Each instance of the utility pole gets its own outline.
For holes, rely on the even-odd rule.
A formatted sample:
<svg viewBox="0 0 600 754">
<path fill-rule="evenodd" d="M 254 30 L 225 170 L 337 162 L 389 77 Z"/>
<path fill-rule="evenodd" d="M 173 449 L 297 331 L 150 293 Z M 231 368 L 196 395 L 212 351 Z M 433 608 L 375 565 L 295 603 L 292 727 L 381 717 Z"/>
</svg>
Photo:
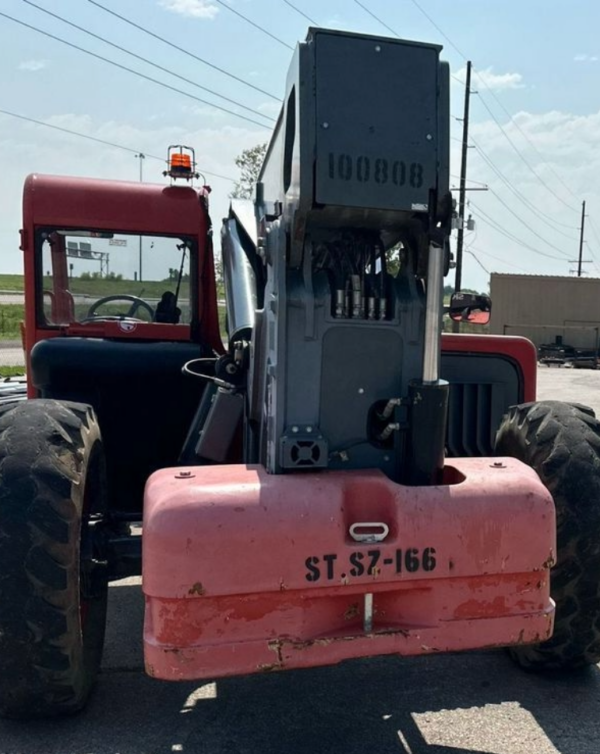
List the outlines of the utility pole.
<svg viewBox="0 0 600 754">
<path fill-rule="evenodd" d="M 581 225 L 580 234 L 579 256 L 578 265 L 578 277 L 581 277 L 582 271 L 582 262 L 584 238 L 585 209 L 586 204 L 585 199 L 582 203 Z"/>
<path fill-rule="evenodd" d="M 466 70 L 466 82 L 464 104 L 463 133 L 462 145 L 461 164 L 458 219 L 459 223 L 458 229 L 456 255 L 455 282 L 455 291 L 459 291 L 461 287 L 463 253 L 464 231 L 464 222 L 466 191 L 467 158 L 468 142 L 469 116 L 471 85 L 471 61 L 468 60 Z M 453 322 L 453 332 L 460 332 L 460 322 Z"/>
<path fill-rule="evenodd" d="M 470 103 L 471 67 L 471 61 L 468 60 L 466 70 L 466 83 L 464 105 L 463 132 L 461 162 L 459 201 L 459 209 L 458 216 L 459 222 L 457 240 L 455 282 L 455 291 L 460 290 L 461 285 L 463 253 L 464 231 L 464 220 L 466 197 L 466 185 L 468 142 L 469 116 Z"/>
<path fill-rule="evenodd" d="M 145 158 L 145 154 L 140 152 L 134 156 L 139 159 L 139 181 L 143 183 L 143 161 Z M 138 274 L 139 282 L 143 281 L 142 280 L 142 237 L 140 234 L 139 239 L 139 267 Z"/>
</svg>

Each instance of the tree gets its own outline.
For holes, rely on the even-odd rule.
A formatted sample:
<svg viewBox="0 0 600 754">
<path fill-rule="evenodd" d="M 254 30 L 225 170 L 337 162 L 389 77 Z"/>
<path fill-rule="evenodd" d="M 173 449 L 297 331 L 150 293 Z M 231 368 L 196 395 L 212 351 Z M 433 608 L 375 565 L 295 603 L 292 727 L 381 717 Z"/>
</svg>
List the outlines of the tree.
<svg viewBox="0 0 600 754">
<path fill-rule="evenodd" d="M 255 185 L 259 175 L 266 152 L 267 147 L 267 143 L 262 143 L 244 151 L 235 158 L 235 163 L 241 172 L 240 180 L 236 182 L 234 189 L 231 194 L 231 198 L 236 198 L 249 199 L 253 197 Z"/>
</svg>

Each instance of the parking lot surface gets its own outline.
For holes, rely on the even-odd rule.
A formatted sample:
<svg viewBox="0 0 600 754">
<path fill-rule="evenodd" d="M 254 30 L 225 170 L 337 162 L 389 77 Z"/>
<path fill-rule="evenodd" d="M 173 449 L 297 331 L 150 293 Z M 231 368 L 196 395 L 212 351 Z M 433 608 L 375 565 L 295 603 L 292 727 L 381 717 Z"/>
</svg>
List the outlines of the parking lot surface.
<svg viewBox="0 0 600 754">
<path fill-rule="evenodd" d="M 538 400 L 556 400 L 586 404 L 595 410 L 596 415 L 600 417 L 600 370 L 576 369 L 561 367 L 552 367 L 538 366 Z"/>
</svg>

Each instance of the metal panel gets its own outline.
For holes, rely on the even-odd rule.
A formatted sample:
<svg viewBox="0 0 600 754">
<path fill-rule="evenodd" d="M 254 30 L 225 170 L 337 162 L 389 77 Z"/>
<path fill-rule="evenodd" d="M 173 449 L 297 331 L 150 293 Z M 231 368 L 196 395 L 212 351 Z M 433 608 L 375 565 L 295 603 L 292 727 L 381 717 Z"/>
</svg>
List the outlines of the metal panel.
<svg viewBox="0 0 600 754">
<path fill-rule="evenodd" d="M 352 452 L 353 465 L 366 466 L 373 464 L 386 467 L 383 457 L 386 453 L 367 442 L 368 413 L 376 401 L 402 395 L 402 385 L 399 367 L 409 355 L 404 353 L 403 339 L 398 332 L 390 328 L 374 328 L 351 326 L 329 328 L 323 339 L 322 373 L 320 390 L 321 396 L 321 430 L 329 442 L 332 449 L 338 449 L 346 444 L 355 446 Z"/>
<path fill-rule="evenodd" d="M 429 200 L 429 190 L 437 185 L 438 141 L 438 47 L 390 40 L 318 33 L 316 47 L 316 198 L 319 203 L 345 206 L 402 210 L 425 209 Z"/>
</svg>

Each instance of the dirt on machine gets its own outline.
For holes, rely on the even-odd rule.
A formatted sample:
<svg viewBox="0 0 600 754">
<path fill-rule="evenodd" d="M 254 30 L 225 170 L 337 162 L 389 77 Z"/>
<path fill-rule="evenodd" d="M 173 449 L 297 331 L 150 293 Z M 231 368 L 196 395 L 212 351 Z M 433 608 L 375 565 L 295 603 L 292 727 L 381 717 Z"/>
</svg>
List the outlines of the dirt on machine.
<svg viewBox="0 0 600 754">
<path fill-rule="evenodd" d="M 147 674 L 165 680 L 193 680 L 321 666 L 373 655 L 414 655 L 505 646 L 520 665 L 532 670 L 571 670 L 600 661 L 600 425 L 590 408 L 556 402 L 536 403 L 536 349 L 525 338 L 442 333 L 443 282 L 450 269 L 453 204 L 449 184 L 449 68 L 438 45 L 313 28 L 294 51 L 280 112 L 252 200 L 234 200 L 220 230 L 228 335 L 220 337 L 208 188 L 199 183 L 193 149 L 170 147 L 166 185 L 33 175 L 24 184 L 22 246 L 25 261 L 28 400 L 0 403 L 0 713 L 21 719 L 70 713 L 84 708 L 100 670 L 109 582 L 141 573 L 145 598 L 144 651 Z M 490 317 L 490 298 L 456 292 L 448 311 L 455 320 L 483 325 Z M 101 272 L 81 279 L 85 264 Z"/>
</svg>

